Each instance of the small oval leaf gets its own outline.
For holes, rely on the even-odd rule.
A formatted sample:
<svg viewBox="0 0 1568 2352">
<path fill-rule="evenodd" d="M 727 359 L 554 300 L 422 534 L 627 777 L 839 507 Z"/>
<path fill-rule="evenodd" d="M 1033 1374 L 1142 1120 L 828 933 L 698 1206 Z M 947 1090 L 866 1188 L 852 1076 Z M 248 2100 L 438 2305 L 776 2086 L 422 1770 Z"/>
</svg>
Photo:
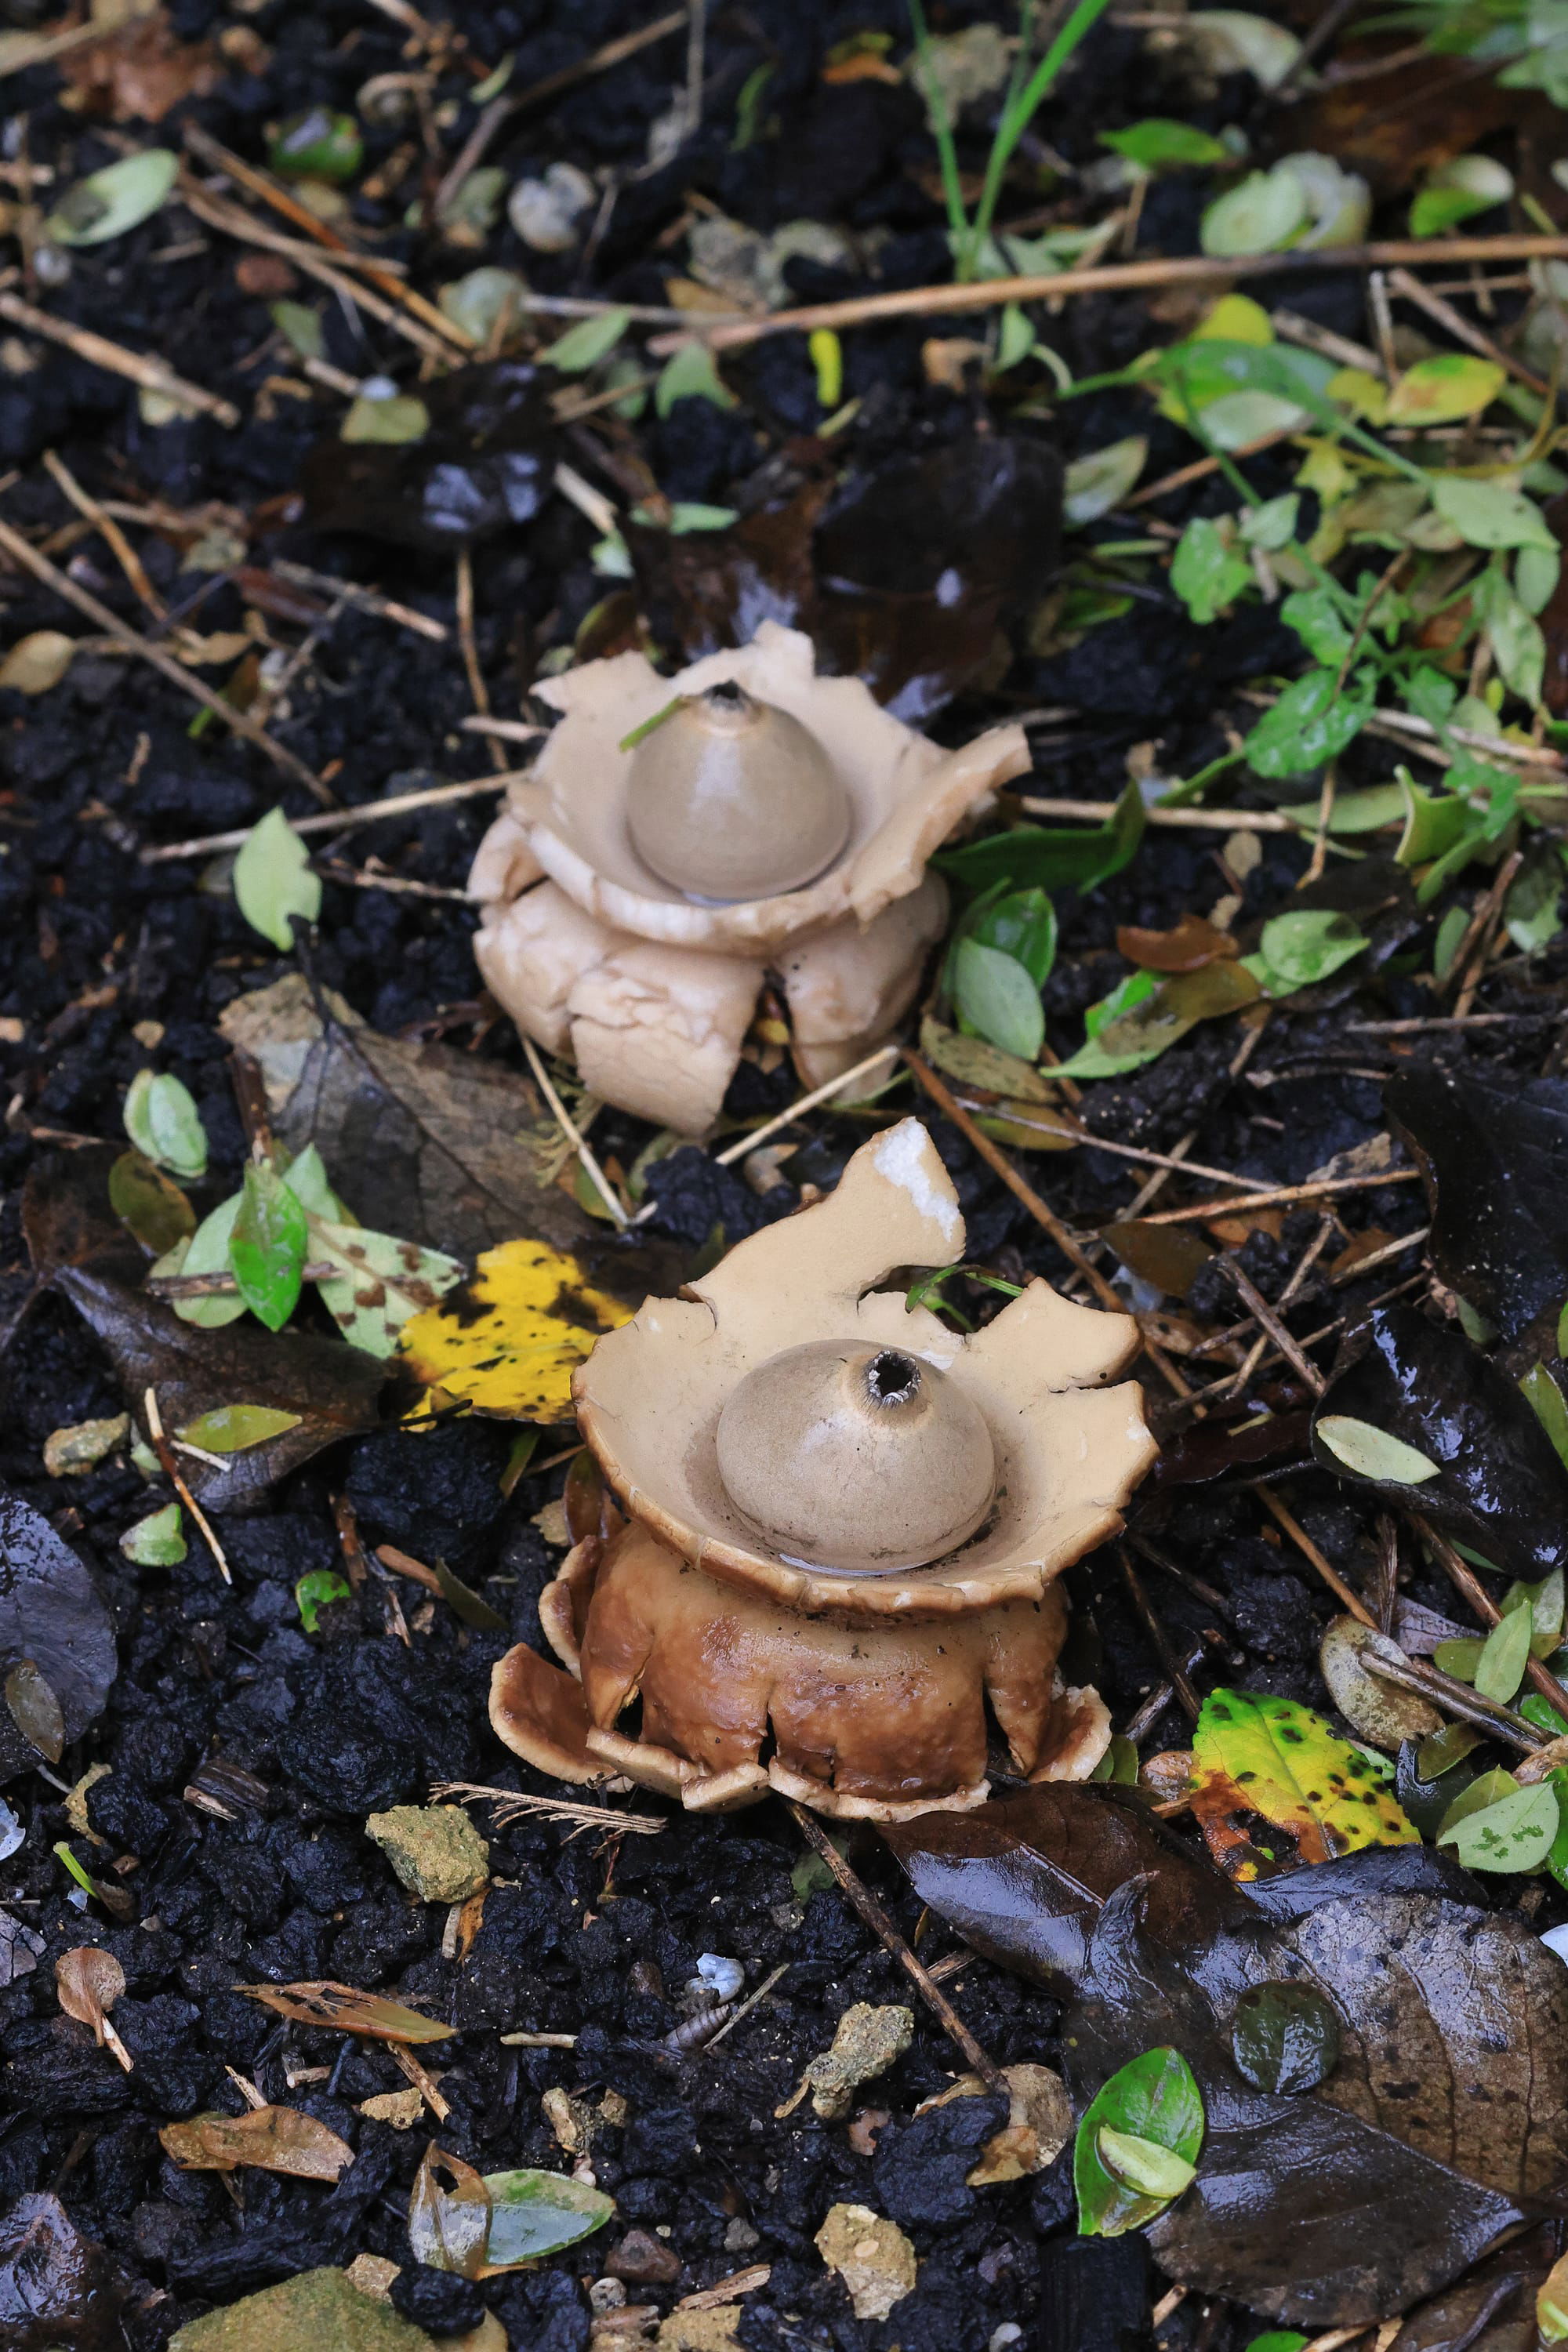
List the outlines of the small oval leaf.
<svg viewBox="0 0 1568 2352">
<path fill-rule="evenodd" d="M 232 879 L 236 900 L 244 918 L 254 929 L 286 954 L 294 949 L 292 918 L 312 924 L 319 917 L 321 901 L 321 880 L 310 867 L 308 851 L 280 807 L 269 811 L 251 830 L 237 856 Z"/>
<path fill-rule="evenodd" d="M 1327 1415 L 1317 1420 L 1316 1432 L 1329 1450 L 1355 1475 L 1373 1480 L 1416 1486 L 1440 1474 L 1440 1465 L 1401 1440 L 1366 1422 L 1346 1415 Z"/>
<path fill-rule="evenodd" d="M 125 157 L 73 185 L 45 223 L 45 235 L 51 242 L 70 247 L 89 247 L 123 234 L 154 214 L 168 198 L 179 169 L 178 156 L 171 150 L 153 148 Z"/>
<path fill-rule="evenodd" d="M 1314 2089 L 1330 2076 L 1338 2062 L 1341 2046 L 1341 2022 L 1331 2002 L 1314 1984 L 1281 1979 L 1250 1987 L 1237 2000 L 1232 2021 L 1232 2050 L 1238 2071 L 1256 2089 L 1272 2094 L 1297 2094 Z"/>
</svg>

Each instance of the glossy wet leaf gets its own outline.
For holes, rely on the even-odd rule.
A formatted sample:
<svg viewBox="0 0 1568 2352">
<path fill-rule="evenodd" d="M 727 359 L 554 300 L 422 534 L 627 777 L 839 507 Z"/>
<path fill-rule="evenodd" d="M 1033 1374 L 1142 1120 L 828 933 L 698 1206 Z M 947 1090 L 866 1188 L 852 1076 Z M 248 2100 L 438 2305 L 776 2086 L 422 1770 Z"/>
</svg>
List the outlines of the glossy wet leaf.
<svg viewBox="0 0 1568 2352">
<path fill-rule="evenodd" d="M 174 1175 L 194 1181 L 206 1172 L 208 1143 L 195 1100 L 182 1081 L 172 1074 L 138 1071 L 128 1090 L 123 1111 L 125 1129 L 136 1149 L 157 1166 L 168 1169 Z"/>
<path fill-rule="evenodd" d="M 1058 928 L 1051 900 L 1045 890 L 1037 887 L 985 898 L 964 919 L 964 934 L 991 948 L 1002 950 L 1020 963 L 1037 990 L 1048 977 L 1055 962 Z"/>
<path fill-rule="evenodd" d="M 1283 1979 L 1251 1986 L 1239 1996 L 1231 2021 L 1231 2050 L 1238 2072 L 1255 2089 L 1272 2094 L 1298 2094 L 1318 2088 L 1333 2073 L 1341 2053 L 1341 2023 L 1332 2003 L 1316 1985 Z"/>
<path fill-rule="evenodd" d="M 269 1162 L 253 1160 L 246 1168 L 240 1205 L 229 1238 L 229 1262 L 245 1304 L 269 1330 L 278 1332 L 288 1320 L 299 1299 L 310 1234 L 306 1214 L 295 1195 Z"/>
<path fill-rule="evenodd" d="M 171 149 L 149 148 L 126 156 L 75 184 L 58 202 L 43 225 L 45 236 L 52 243 L 72 247 L 92 246 L 121 236 L 156 213 L 169 197 L 178 173 L 179 157 Z"/>
<path fill-rule="evenodd" d="M 475 2168 L 430 2142 L 411 2190 L 407 2218 L 409 2242 L 417 2261 L 432 2269 L 478 2280 L 484 2275 L 491 2200 L 486 2183 Z"/>
<path fill-rule="evenodd" d="M 1314 1416 L 1314 1447 L 1324 1467 L 1360 1482 L 1400 1507 L 1415 1508 L 1510 1574 L 1534 1582 L 1568 1562 L 1568 1475 L 1548 1434 L 1514 1382 L 1454 1325 L 1435 1323 L 1411 1306 L 1394 1305 L 1373 1310 L 1363 1328 L 1363 1351 L 1335 1375 Z M 1415 1486 L 1355 1470 L 1321 1439 L 1325 1418 L 1365 1421 L 1438 1464 L 1438 1475 Z"/>
<path fill-rule="evenodd" d="M 1568 1404 L 1560 1387 L 1543 1365 L 1537 1364 L 1519 1381 L 1521 1391 L 1537 1415 L 1562 1460 L 1568 1465 Z"/>
<path fill-rule="evenodd" d="M 1210 167 L 1229 162 L 1231 152 L 1223 141 L 1182 121 L 1151 116 L 1119 131 L 1098 132 L 1099 142 L 1143 171 L 1156 172 L 1163 168 Z"/>
<path fill-rule="evenodd" d="M 445 1300 L 405 1323 L 399 1336 L 399 1356 L 420 1383 L 501 1417 L 552 1423 L 571 1418 L 571 1376 L 602 1333 L 629 1320 L 631 1309 L 585 1280 L 581 1264 L 537 1242 L 519 1239 L 481 1255 L 472 1280 L 447 1293 Z"/>
<path fill-rule="evenodd" d="M 486 2251 L 488 2270 L 498 2271 L 537 2259 L 578 2242 L 601 2228 L 615 2211 L 614 2200 L 601 2191 L 566 2176 L 522 2168 L 483 2176 L 490 2197 L 490 2223 Z"/>
<path fill-rule="evenodd" d="M 1439 1475 L 1439 1465 L 1415 1448 L 1371 1423 L 1342 1414 L 1319 1415 L 1316 1433 L 1335 1460 L 1362 1477 L 1413 1487 Z"/>
<path fill-rule="evenodd" d="M 240 1403 L 217 1407 L 176 1428 L 175 1434 L 184 1442 L 211 1454 L 230 1454 L 240 1453 L 284 1434 L 300 1425 L 300 1415 L 285 1409 L 259 1404 Z"/>
<path fill-rule="evenodd" d="M 1113 816 L 1097 828 L 1051 828 L 1027 824 L 970 843 L 957 850 L 942 853 L 932 861 L 940 869 L 973 887 L 983 888 L 1002 882 L 1015 888 L 1038 887 L 1048 890 L 1070 885 L 1085 894 L 1123 868 L 1136 854 L 1144 832 L 1147 812 L 1135 782 L 1124 790 Z"/>
<path fill-rule="evenodd" d="M 1187 2061 L 1173 2048 L 1155 2048 L 1131 2061 L 1102 2085 L 1080 2119 L 1074 2148 L 1074 2181 L 1080 2236 L 1115 2236 L 1143 2224 L 1188 2185 L 1203 2143 L 1205 2121 L 1202 2095 Z M 1159 2173 L 1158 2154 L 1173 2156 L 1186 2173 L 1176 2187 L 1139 2188 L 1108 2165 L 1100 2134 L 1111 2132 L 1111 2155 L 1130 2156 L 1147 2179 Z M 1128 2139 L 1150 2145 L 1156 2156 L 1147 2159 L 1126 2146 Z M 1163 2178 L 1173 2184 L 1179 2176 L 1168 2171 Z"/>
<path fill-rule="evenodd" d="M 389 1358 L 395 1351 L 398 1333 L 413 1316 L 431 1308 L 462 1277 L 463 1268 L 457 1260 L 386 1234 L 311 1215 L 309 1221 L 308 1257 L 312 1264 L 329 1264 L 338 1270 L 331 1278 L 315 1277 L 318 1293 L 349 1343 L 380 1358 Z"/>
<path fill-rule="evenodd" d="M 18 1496 L 0 1487 L 0 1660 L 7 1661 L 5 1708 L 0 1715 L 0 1781 L 8 1780 L 37 1761 L 36 1734 L 60 1740 L 55 1754 L 79 1738 L 100 1711 L 119 1669 L 110 1616 L 86 1568 L 45 1518 Z M 11 1683 L 26 1663 L 31 1672 Z M 20 1728 L 14 1711 L 19 1704 L 22 1713 Z"/>
<path fill-rule="evenodd" d="M 232 2116 L 212 2111 L 162 2126 L 158 2136 L 164 2151 L 182 2170 L 228 2173 L 242 2168 L 264 2169 L 294 2178 L 335 2183 L 354 2159 L 352 2147 L 318 2118 L 287 2106 L 267 2105 Z"/>
<path fill-rule="evenodd" d="M 109 1174 L 109 1197 L 111 1207 L 133 1236 L 156 1255 L 162 1255 L 195 1233 L 198 1219 L 186 1195 L 141 1150 L 120 1154 Z"/>
<path fill-rule="evenodd" d="M 1095 2151 L 1101 2164 L 1118 2186 L 1162 2204 L 1184 2192 L 1194 2176 L 1195 2167 L 1152 2140 L 1102 2126 L 1096 2137 Z"/>
<path fill-rule="evenodd" d="M 280 807 L 274 807 L 252 827 L 235 861 L 231 884 L 241 913 L 251 927 L 286 954 L 294 950 L 293 919 L 313 924 L 320 918 L 322 882 L 310 866 L 310 852 Z"/>
<path fill-rule="evenodd" d="M 1522 492 L 1491 482 L 1473 480 L 1451 473 L 1432 476 L 1432 503 L 1436 511 L 1469 546 L 1490 550 L 1536 547 L 1555 553 L 1559 546 L 1536 501 Z"/>
<path fill-rule="evenodd" d="M 1481 1696 L 1505 1703 L 1512 1700 L 1521 1687 L 1531 1652 L 1532 1622 L 1531 1611 L 1527 1607 L 1513 1610 L 1502 1617 L 1485 1640 L 1474 1668 L 1473 1685 Z"/>
<path fill-rule="evenodd" d="M 295 1583 L 295 1599 L 304 1633 L 315 1634 L 320 1629 L 320 1614 L 322 1609 L 352 1597 L 352 1589 L 347 1580 L 334 1570 L 321 1569 L 310 1571 Z"/>
<path fill-rule="evenodd" d="M 1222 531 L 1218 521 L 1197 516 L 1187 523 L 1172 560 L 1170 586 L 1185 606 L 1191 618 L 1201 626 L 1212 624 L 1255 579 L 1251 564 L 1237 549 L 1233 532 Z"/>
<path fill-rule="evenodd" d="M 454 2029 L 392 2000 L 329 1979 L 281 1985 L 236 1985 L 232 1990 L 295 2021 L 377 2040 L 421 2045 L 449 2038 Z"/>
<path fill-rule="evenodd" d="M 1089 1079 L 1131 1070 L 1159 1057 L 1202 1020 L 1223 1016 L 1258 1001 L 1263 992 L 1257 978 L 1242 961 L 1221 960 L 1161 982 L 1130 1010 L 1107 1022 L 1082 1049 L 1054 1068 L 1053 1076 Z"/>
<path fill-rule="evenodd" d="M 1389 1637 L 1347 1615 L 1334 1618 L 1324 1631 L 1319 1655 L 1325 1684 L 1337 1709 L 1360 1738 L 1384 1749 L 1397 1750 L 1406 1741 L 1423 1739 L 1439 1731 L 1443 1719 L 1426 1699 L 1378 1675 L 1380 1660 L 1400 1665 L 1404 1654 Z"/>
<path fill-rule="evenodd" d="M 1450 1847 L 1468 1868 L 1514 1874 L 1536 1869 L 1546 1860 L 1558 1832 L 1560 1816 L 1557 1794 L 1549 1780 L 1511 1789 L 1490 1803 L 1467 1812 L 1438 1832 L 1438 1845 Z"/>
<path fill-rule="evenodd" d="M 2 1686 L 6 1710 L 16 1728 L 29 1746 L 53 1763 L 58 1763 L 66 1743 L 65 1721 L 59 1701 L 46 1675 L 31 1657 L 24 1657 L 7 1670 Z"/>
<path fill-rule="evenodd" d="M 1039 988 L 1021 961 L 1012 955 L 969 937 L 959 941 L 954 961 L 954 1005 L 961 1023 L 1002 1050 L 1033 1063 L 1045 1038 L 1045 1017 Z"/>
<path fill-rule="evenodd" d="M 461 1621 L 481 1631 L 504 1632 L 508 1631 L 507 1622 L 494 1607 L 455 1575 L 443 1559 L 437 1558 L 434 1571 L 443 1597 Z"/>
<path fill-rule="evenodd" d="M 1362 1751 L 1338 1738 L 1320 1716 L 1291 1699 L 1221 1688 L 1205 1698 L 1194 1736 L 1194 1777 L 1189 1794 L 1192 1811 L 1216 1861 L 1234 1877 L 1251 1878 L 1306 1863 L 1318 1863 L 1369 1846 L 1416 1843 L 1416 1834 Z"/>
<path fill-rule="evenodd" d="M 1068 464 L 1064 476 L 1063 515 L 1068 524 L 1079 528 L 1113 511 L 1136 486 L 1147 460 L 1149 443 L 1147 436 L 1136 435 L 1122 438 Z"/>
<path fill-rule="evenodd" d="M 1322 668 L 1311 670 L 1287 688 L 1245 738 L 1246 760 L 1257 774 L 1273 781 L 1309 774 L 1339 756 L 1357 736 L 1373 707 L 1354 684 L 1342 684 L 1335 671 Z"/>
<path fill-rule="evenodd" d="M 126 1558 L 138 1566 L 171 1566 L 179 1564 L 188 1554 L 184 1530 L 182 1507 L 176 1500 L 136 1521 L 120 1538 L 120 1549 Z"/>
</svg>

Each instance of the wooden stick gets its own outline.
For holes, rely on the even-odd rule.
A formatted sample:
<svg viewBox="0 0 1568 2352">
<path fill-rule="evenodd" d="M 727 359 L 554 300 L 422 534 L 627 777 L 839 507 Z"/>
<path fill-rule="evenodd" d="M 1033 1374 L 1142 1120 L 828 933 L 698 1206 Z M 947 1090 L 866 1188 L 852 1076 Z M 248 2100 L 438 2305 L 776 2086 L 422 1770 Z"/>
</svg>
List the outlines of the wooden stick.
<svg viewBox="0 0 1568 2352">
<path fill-rule="evenodd" d="M 149 1385 L 144 1393 L 144 1411 L 150 1439 L 162 1466 L 205 1538 L 226 1583 L 233 1581 L 225 1552 L 207 1517 L 196 1501 L 175 1460 L 174 1451 L 164 1431 L 154 1386 Z"/>
<path fill-rule="evenodd" d="M 1136 1612 L 1149 1635 L 1170 1685 L 1190 1720 L 1196 1722 L 1201 1710 L 1196 1692 L 1149 1598 L 1124 1544 L 1117 1545 L 1117 1557 Z"/>
<path fill-rule="evenodd" d="M 1257 1322 L 1316 1396 L 1321 1396 L 1329 1383 L 1303 1352 L 1300 1345 L 1235 1257 L 1226 1265 L 1231 1279 Z"/>
<path fill-rule="evenodd" d="M 99 531 L 114 554 L 134 593 L 159 623 L 166 618 L 166 607 L 155 592 L 141 561 L 118 524 L 81 487 L 53 449 L 43 452 L 43 464 L 71 505 Z"/>
<path fill-rule="evenodd" d="M 1451 1544 L 1421 1512 L 1408 1508 L 1405 1517 L 1483 1623 L 1491 1629 L 1500 1622 L 1500 1613 L 1472 1570 Z M 1542 1661 L 1532 1657 L 1528 1660 L 1527 1672 L 1538 1693 L 1564 1717 L 1568 1720 L 1568 1694 Z"/>
<path fill-rule="evenodd" d="M 846 1860 L 814 1815 L 794 1799 L 784 1801 L 809 1844 L 821 1859 L 863 1922 L 910 1975 L 923 2000 L 989 2090 L 1011 2101 L 1010 2088 L 1002 2073 L 975 2039 L 883 1908 Z"/>
<path fill-rule="evenodd" d="M 1507 234 L 1487 237 L 1397 240 L 1230 257 L 1188 257 L 1100 265 L 1037 275 L 1023 275 L 963 284 L 933 285 L 787 310 L 704 330 L 695 312 L 688 335 L 656 338 L 648 348 L 658 355 L 696 335 L 714 349 L 735 348 L 782 331 L 805 332 L 880 322 L 891 319 L 958 313 L 1091 292 L 1115 293 L 1189 284 L 1236 282 L 1255 276 L 1438 264 L 1568 258 L 1568 234 Z"/>
<path fill-rule="evenodd" d="M 59 570 L 7 523 L 0 520 L 0 548 L 93 622 L 124 651 L 144 660 L 242 738 L 265 753 L 279 769 L 309 790 L 319 802 L 331 807 L 334 795 L 294 753 L 277 742 L 254 719 L 211 690 L 161 647 L 136 633 L 107 606 Z"/>
<path fill-rule="evenodd" d="M 900 1050 L 896 1045 L 883 1045 L 850 1069 L 805 1094 L 784 1110 L 713 1157 L 715 1166 L 728 1166 L 743 1158 L 765 1139 L 794 1122 L 800 1116 L 837 1096 L 885 1062 L 898 1060 Z"/>
<path fill-rule="evenodd" d="M 566 1109 L 550 1078 L 533 1040 L 524 1032 L 520 1032 L 524 1050 L 535 1078 L 549 1107 L 588 1177 L 599 1193 L 617 1227 L 625 1228 L 630 1220 L 587 1141 Z"/>
<path fill-rule="evenodd" d="M 160 359 L 128 350 L 95 332 L 58 319 L 6 290 L 0 290 L 0 316 L 26 332 L 38 335 L 66 347 L 86 362 L 213 417 L 228 428 L 238 427 L 241 414 L 231 403 L 186 381 Z"/>
<path fill-rule="evenodd" d="M 489 778 L 437 786 L 318 815 L 292 820 L 294 830 L 305 835 L 340 833 L 427 806 L 446 804 L 495 793 L 525 777 L 530 771 L 517 770 Z M 141 853 L 142 863 L 153 864 L 205 856 L 242 845 L 252 828 L 239 827 L 218 834 L 147 848 Z"/>
<path fill-rule="evenodd" d="M 1292 834 L 1304 839 L 1310 836 L 1311 826 L 1278 811 L 1178 808 L 1163 810 L 1156 803 L 1146 808 L 1145 822 L 1157 826 L 1213 831 Z M 1017 795 L 1017 804 L 1029 815 L 1047 815 L 1089 822 L 1105 822 L 1114 814 L 1117 803 Z M 1390 829 L 1397 829 L 1397 821 L 1392 821 Z"/>
<path fill-rule="evenodd" d="M 1331 1179 L 1261 1191 L 1237 1198 L 1194 1204 L 1185 1207 L 1154 1213 L 1141 1222 L 1163 1225 L 1198 1221 L 1255 1208 L 1277 1206 L 1390 1184 L 1420 1181 L 1418 1170 L 1397 1169 L 1375 1174 Z M 1113 1233 L 1114 1223 L 1102 1230 Z"/>
</svg>

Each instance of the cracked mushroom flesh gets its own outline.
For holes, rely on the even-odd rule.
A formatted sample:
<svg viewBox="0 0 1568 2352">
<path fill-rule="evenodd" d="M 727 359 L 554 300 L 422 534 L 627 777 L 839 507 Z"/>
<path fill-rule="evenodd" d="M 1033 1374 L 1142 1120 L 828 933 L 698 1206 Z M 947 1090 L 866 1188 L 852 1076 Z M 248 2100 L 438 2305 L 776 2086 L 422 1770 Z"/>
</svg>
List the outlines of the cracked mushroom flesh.
<svg viewBox="0 0 1568 2352">
<path fill-rule="evenodd" d="M 890 1031 L 914 996 L 926 954 L 945 928 L 946 891 L 926 863 L 961 818 L 1029 764 L 1022 729 L 1002 726 L 950 752 L 882 710 L 858 679 L 816 677 L 809 638 L 766 622 L 749 646 L 704 657 L 670 681 L 633 652 L 580 667 L 538 689 L 565 714 L 481 845 L 470 876 L 469 894 L 486 908 L 475 950 L 486 984 L 520 1025 L 549 1051 L 573 1054 L 586 1086 L 601 1097 L 681 1132 L 700 1133 L 717 1117 L 768 971 L 777 972 L 790 1014 L 796 1062 L 808 1085 L 843 1072 Z"/>
<path fill-rule="evenodd" d="M 681 1299 L 656 1299 L 597 1346 L 575 1381 L 581 1428 L 624 1512 L 575 1546 L 540 1607 L 559 1669 L 522 1644 L 496 1666 L 490 1716 L 501 1738 L 544 1771 L 579 1780 L 620 1771 L 698 1810 L 726 1810 L 778 1789 L 829 1813 L 886 1819 L 984 1800 L 987 1746 L 998 1738 L 1024 1778 L 1083 1778 L 1104 1753 L 1110 1724 L 1094 1691 L 1064 1688 L 1057 1666 L 1068 1621 L 1059 1572 L 1120 1527 L 1121 1507 L 1154 1454 L 1136 1383 L 1116 1379 L 1138 1347 L 1131 1319 L 1068 1303 L 1037 1279 L 979 1332 L 959 1335 L 887 1283 L 893 1271 L 960 1260 L 964 1233 L 952 1186 L 924 1129 L 908 1118 L 861 1148 L 829 1198 L 744 1241 Z"/>
</svg>

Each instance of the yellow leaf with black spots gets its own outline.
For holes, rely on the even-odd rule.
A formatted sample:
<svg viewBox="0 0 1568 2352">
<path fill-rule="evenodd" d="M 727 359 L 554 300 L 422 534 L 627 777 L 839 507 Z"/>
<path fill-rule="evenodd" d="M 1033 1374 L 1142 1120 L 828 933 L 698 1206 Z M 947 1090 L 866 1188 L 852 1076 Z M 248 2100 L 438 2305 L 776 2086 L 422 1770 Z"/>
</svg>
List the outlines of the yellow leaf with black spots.
<svg viewBox="0 0 1568 2352">
<path fill-rule="evenodd" d="M 399 1357 L 421 1383 L 484 1413 L 539 1423 L 564 1422 L 572 1418 L 571 1376 L 601 1335 L 630 1320 L 633 1309 L 589 1283 L 578 1260 L 531 1239 L 515 1239 L 480 1255 L 473 1277 L 405 1324 L 399 1338 Z"/>
<path fill-rule="evenodd" d="M 1419 1835 L 1385 1785 L 1386 1766 L 1341 1738 L 1312 1710 L 1286 1698 L 1220 1688 L 1205 1701 L 1194 1733 L 1189 1803 L 1215 1858 L 1234 1880 L 1255 1879 L 1372 1846 L 1419 1843 Z"/>
</svg>

